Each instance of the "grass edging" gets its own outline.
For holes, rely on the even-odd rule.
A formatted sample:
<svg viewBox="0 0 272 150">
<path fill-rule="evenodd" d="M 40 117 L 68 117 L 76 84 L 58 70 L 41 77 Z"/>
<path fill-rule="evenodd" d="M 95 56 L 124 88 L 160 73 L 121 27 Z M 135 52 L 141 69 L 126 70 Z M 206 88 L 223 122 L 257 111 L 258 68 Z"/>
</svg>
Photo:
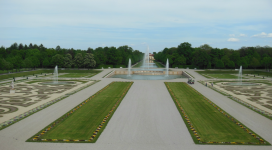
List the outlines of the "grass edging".
<svg viewBox="0 0 272 150">
<path fill-rule="evenodd" d="M 70 93 L 66 94 L 48 102 L 40 105 L 41 106 L 37 106 L 37 107 L 30 110 L 11 119 L 0 124 L 0 130 L 4 129 L 15 123 L 28 117 L 35 113 L 48 107 L 68 97 L 88 87 L 100 81 L 101 80 L 95 80 L 95 81 L 89 84 L 87 84 L 87 85 L 75 90 L 76 91 L 71 91 Z"/>
<path fill-rule="evenodd" d="M 109 75 L 114 71 L 116 70 L 113 70 L 111 71 L 107 74 L 102 77 L 105 78 Z"/>
<path fill-rule="evenodd" d="M 234 123 L 242 128 L 246 132 L 248 133 L 255 138 L 261 142 L 256 143 L 250 142 L 215 142 L 211 141 L 205 142 L 207 141 L 201 141 L 201 137 L 197 134 L 197 132 L 187 116 L 185 112 L 179 103 L 175 95 L 172 91 L 168 84 L 167 83 L 169 82 L 164 82 L 173 100 L 183 119 L 188 130 L 191 135 L 192 138 L 196 145 L 197 144 L 211 144 L 230 145 L 272 145 L 257 134 L 243 124 L 233 117 L 226 112 L 218 106 L 204 96 L 193 88 L 187 84 L 185 84 L 198 94 L 202 96 L 203 96 L 204 100 L 205 100 L 209 103 L 215 108 L 228 118 Z"/>
<path fill-rule="evenodd" d="M 194 76 L 193 76 L 186 71 L 183 71 L 192 78 L 194 78 Z"/>
<path fill-rule="evenodd" d="M 272 114 L 268 112 L 262 110 L 257 107 L 246 102 L 234 96 L 222 91 L 219 89 L 209 85 L 207 85 L 207 87 L 223 95 L 228 96 L 228 98 L 229 98 L 234 101 L 246 107 L 259 114 L 271 120 L 272 120 Z M 204 85 L 205 85 L 204 81 L 197 81 L 200 83 Z"/>
<path fill-rule="evenodd" d="M 112 83 L 116 82 L 115 80 L 108 85 L 91 96 L 90 97 L 79 104 L 59 118 L 50 124 L 33 136 L 26 141 L 27 142 L 57 142 L 64 143 L 62 142 L 69 143 L 92 143 L 96 142 L 96 141 L 103 131 L 107 125 L 109 121 L 118 107 L 125 96 L 129 90 L 133 83 L 134 82 L 130 82 L 130 84 L 126 89 L 125 91 L 119 99 L 115 104 L 108 114 L 102 121 L 96 129 L 92 136 L 88 139 L 68 139 L 70 140 L 64 139 L 40 139 L 39 137 L 41 136 L 52 128 L 59 123 L 63 121 L 71 115 L 72 115 L 74 111 L 78 110 L 81 106 L 85 104 L 90 100 L 96 96 L 111 85 Z M 128 81 L 116 81 L 118 82 L 126 82 Z"/>
</svg>

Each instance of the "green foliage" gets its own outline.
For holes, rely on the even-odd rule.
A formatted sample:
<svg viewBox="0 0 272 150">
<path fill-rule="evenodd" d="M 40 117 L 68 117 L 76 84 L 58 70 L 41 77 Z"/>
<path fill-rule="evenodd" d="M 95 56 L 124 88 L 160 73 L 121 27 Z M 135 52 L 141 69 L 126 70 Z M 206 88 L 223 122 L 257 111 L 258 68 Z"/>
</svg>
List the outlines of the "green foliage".
<svg viewBox="0 0 272 150">
<path fill-rule="evenodd" d="M 67 53 L 65 58 L 64 56 L 64 67 L 67 68 L 71 68 L 73 64 L 72 58 L 71 54 L 68 53 L 68 55 Z"/>
<path fill-rule="evenodd" d="M 91 68 L 95 67 L 96 63 L 96 60 L 95 62 L 93 54 L 89 53 L 87 53 L 84 58 L 84 63 L 83 63 L 85 67 L 89 68 L 93 67 Z"/>
<path fill-rule="evenodd" d="M 56 54 L 56 55 L 52 57 L 51 63 L 53 66 L 57 66 L 56 65 L 60 68 L 64 66 L 63 65 L 64 61 L 63 62 L 64 59 L 62 55 L 58 54 Z"/>
<path fill-rule="evenodd" d="M 221 69 L 225 68 L 224 64 L 222 60 L 218 60 L 216 64 L 216 68 Z"/>
<path fill-rule="evenodd" d="M 82 67 L 83 63 L 83 57 L 81 53 L 78 53 L 74 59 L 74 62 L 78 68 Z"/>
</svg>

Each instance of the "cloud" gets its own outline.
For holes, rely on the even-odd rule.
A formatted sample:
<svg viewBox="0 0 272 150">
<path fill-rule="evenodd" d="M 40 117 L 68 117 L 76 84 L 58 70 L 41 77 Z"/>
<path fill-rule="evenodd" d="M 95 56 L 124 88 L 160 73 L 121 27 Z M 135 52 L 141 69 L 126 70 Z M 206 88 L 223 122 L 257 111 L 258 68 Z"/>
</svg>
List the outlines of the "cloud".
<svg viewBox="0 0 272 150">
<path fill-rule="evenodd" d="M 235 37 L 235 34 L 229 34 L 230 37 Z"/>
<path fill-rule="evenodd" d="M 236 38 L 229 38 L 228 41 L 231 42 L 238 42 L 240 40 Z"/>
<path fill-rule="evenodd" d="M 244 34 L 241 34 L 238 36 L 242 37 L 246 37 L 248 35 Z"/>
<path fill-rule="evenodd" d="M 259 37 L 263 38 L 268 37 L 272 37 L 272 33 L 265 34 L 267 33 L 263 32 L 262 33 L 251 36 L 254 37 Z"/>
</svg>

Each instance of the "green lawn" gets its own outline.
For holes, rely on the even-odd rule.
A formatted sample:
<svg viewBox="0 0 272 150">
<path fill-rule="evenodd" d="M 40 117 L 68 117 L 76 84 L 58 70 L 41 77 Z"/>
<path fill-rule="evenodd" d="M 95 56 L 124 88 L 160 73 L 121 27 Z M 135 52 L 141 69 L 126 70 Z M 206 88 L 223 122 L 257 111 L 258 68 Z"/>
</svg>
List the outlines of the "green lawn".
<svg viewBox="0 0 272 150">
<path fill-rule="evenodd" d="M 207 75 L 214 78 L 225 79 L 236 79 L 239 77 L 234 75 L 228 74 L 209 74 Z"/>
<path fill-rule="evenodd" d="M 81 78 L 82 77 L 89 78 L 97 74 L 95 73 L 70 73 L 62 75 L 61 75 L 58 77 L 63 78 Z"/>
<path fill-rule="evenodd" d="M 99 92 L 92 98 L 73 113 L 55 126 L 50 130 L 40 137 L 40 139 L 54 139 L 85 140 L 89 140 L 93 134 L 97 129 L 103 120 L 109 113 L 113 108 L 115 104 L 119 105 L 121 101 L 130 87 L 133 82 L 114 82 L 107 86 Z M 95 142 L 105 127 L 108 122 L 110 118 L 113 114 L 111 114 L 103 126 L 98 133 L 94 140 L 87 142 Z M 64 117 L 72 111 L 70 111 L 63 116 Z M 45 128 L 45 129 L 53 125 L 53 123 Z M 32 141 L 32 137 L 27 141 Z M 62 116 L 58 119 L 61 120 Z M 117 108 L 112 111 L 114 112 Z"/>
<path fill-rule="evenodd" d="M 155 59 L 154 62 L 158 67 L 159 68 L 165 68 L 165 66 L 164 66 L 157 61 Z"/>
<path fill-rule="evenodd" d="M 143 62 L 144 61 L 142 61 L 137 64 L 138 65 L 133 66 L 133 68 L 138 68 L 142 66 Z"/>
<path fill-rule="evenodd" d="M 190 120 L 193 126 L 197 132 L 202 142 L 245 142 L 249 142 L 256 143 L 260 141 L 258 140 L 248 133 L 243 129 L 237 125 L 227 117 L 224 115 L 217 109 L 206 100 L 204 100 L 204 97 L 194 90 L 189 86 L 185 83 L 177 82 L 179 83 L 170 82 L 166 82 L 166 87 L 168 84 L 170 90 L 169 91 L 174 99 L 173 95 L 175 96 L 177 101 L 176 104 L 179 103 Z M 188 124 L 186 123 L 187 126 L 195 142 L 195 143 L 199 143 L 196 137 L 190 129 Z M 184 120 L 185 121 L 184 115 L 181 113 Z M 180 112 L 182 110 L 177 106 Z"/>
</svg>

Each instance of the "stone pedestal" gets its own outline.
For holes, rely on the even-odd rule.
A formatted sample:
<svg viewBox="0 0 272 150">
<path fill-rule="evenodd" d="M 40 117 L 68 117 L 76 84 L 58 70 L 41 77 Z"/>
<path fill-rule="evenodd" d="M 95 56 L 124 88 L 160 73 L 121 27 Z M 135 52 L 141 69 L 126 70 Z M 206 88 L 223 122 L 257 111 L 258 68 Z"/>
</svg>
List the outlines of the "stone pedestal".
<svg viewBox="0 0 272 150">
<path fill-rule="evenodd" d="M 15 94 L 15 89 L 10 89 L 10 94 Z"/>
</svg>

